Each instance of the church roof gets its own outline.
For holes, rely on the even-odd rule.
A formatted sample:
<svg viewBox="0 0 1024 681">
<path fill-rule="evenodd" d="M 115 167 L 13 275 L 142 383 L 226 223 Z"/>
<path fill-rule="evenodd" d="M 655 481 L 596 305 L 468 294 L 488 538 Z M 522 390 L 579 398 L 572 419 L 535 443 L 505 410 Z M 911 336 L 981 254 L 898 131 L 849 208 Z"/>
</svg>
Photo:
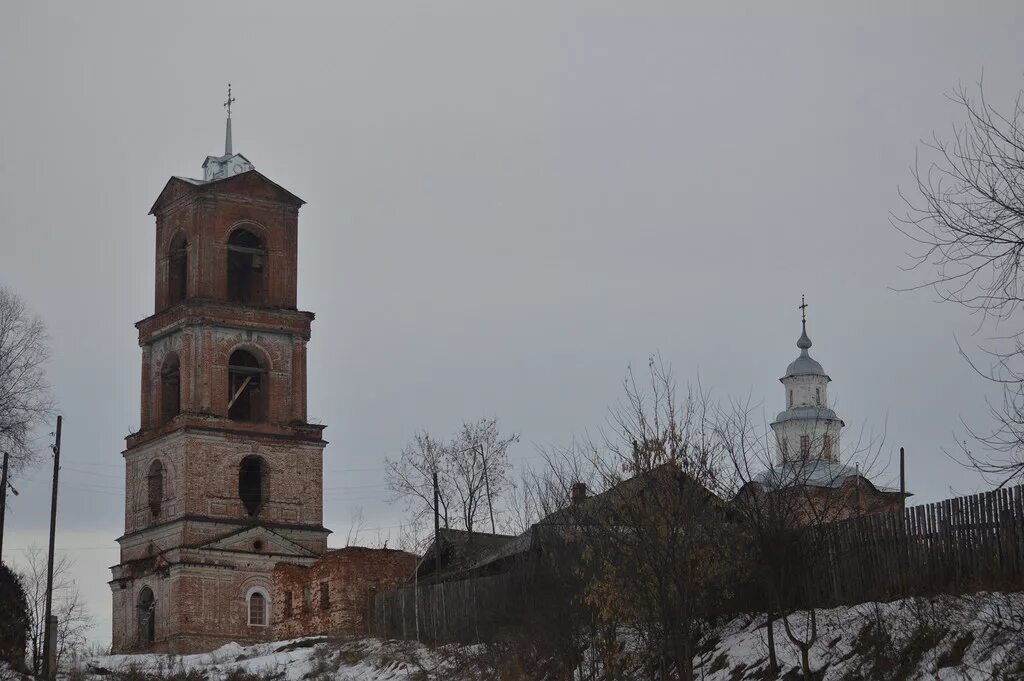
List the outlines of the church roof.
<svg viewBox="0 0 1024 681">
<path fill-rule="evenodd" d="M 833 460 L 821 459 L 808 459 L 804 460 L 788 461 L 761 472 L 755 476 L 753 482 L 772 489 L 781 489 L 793 486 L 806 486 L 826 488 L 838 488 L 848 480 L 860 477 L 881 492 L 899 492 L 896 490 L 876 485 L 860 475 L 856 468 Z"/>
<path fill-rule="evenodd" d="M 261 189 L 268 198 L 274 198 L 293 205 L 297 207 L 303 205 L 305 201 L 271 180 L 255 169 L 246 172 L 215 180 L 203 180 L 178 176 L 172 176 L 165 185 L 148 213 L 152 215 L 165 203 L 176 197 L 182 189 L 187 192 L 228 191 L 245 187 Z"/>
<path fill-rule="evenodd" d="M 803 407 L 793 407 L 779 413 L 773 423 L 780 423 L 792 420 L 827 421 L 839 421 L 842 426 L 846 425 L 842 421 L 832 409 L 826 407 L 814 406 L 807 406 Z"/>
<path fill-rule="evenodd" d="M 821 364 L 809 356 L 805 349 L 798 358 L 787 366 L 785 377 L 803 375 L 826 375 Z"/>
</svg>

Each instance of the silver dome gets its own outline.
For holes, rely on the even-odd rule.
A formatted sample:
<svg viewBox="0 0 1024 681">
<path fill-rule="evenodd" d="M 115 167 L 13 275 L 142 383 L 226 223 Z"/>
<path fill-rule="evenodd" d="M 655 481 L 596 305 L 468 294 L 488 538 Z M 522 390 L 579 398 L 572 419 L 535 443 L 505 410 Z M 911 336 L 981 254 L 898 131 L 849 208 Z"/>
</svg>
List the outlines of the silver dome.
<svg viewBox="0 0 1024 681">
<path fill-rule="evenodd" d="M 825 375 L 822 365 L 818 362 L 810 357 L 806 350 L 803 350 L 798 358 L 787 366 L 785 377 L 803 375 Z"/>
<path fill-rule="evenodd" d="M 823 369 L 822 365 L 810 357 L 808 351 L 812 344 L 806 332 L 806 320 L 802 325 L 802 332 L 800 337 L 797 342 L 797 346 L 801 351 L 799 357 L 788 365 L 784 378 L 802 375 L 818 375 L 828 378 Z"/>
</svg>

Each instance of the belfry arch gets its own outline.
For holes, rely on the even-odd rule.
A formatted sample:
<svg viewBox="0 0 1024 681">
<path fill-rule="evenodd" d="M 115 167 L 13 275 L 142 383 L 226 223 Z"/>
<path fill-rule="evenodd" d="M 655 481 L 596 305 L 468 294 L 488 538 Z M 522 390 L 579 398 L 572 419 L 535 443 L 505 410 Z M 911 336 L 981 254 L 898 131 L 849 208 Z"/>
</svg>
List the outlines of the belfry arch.
<svg viewBox="0 0 1024 681">
<path fill-rule="evenodd" d="M 228 299 L 232 302 L 247 304 L 264 304 L 267 253 L 263 240 L 253 231 L 243 226 L 232 231 L 227 241 L 227 289 Z"/>
</svg>

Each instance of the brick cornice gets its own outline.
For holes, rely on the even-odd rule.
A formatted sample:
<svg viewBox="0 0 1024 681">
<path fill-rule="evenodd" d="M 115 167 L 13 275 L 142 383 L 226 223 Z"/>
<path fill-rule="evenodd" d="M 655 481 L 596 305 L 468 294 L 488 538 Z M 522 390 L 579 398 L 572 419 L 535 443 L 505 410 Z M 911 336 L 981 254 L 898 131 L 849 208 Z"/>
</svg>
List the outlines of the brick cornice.
<svg viewBox="0 0 1024 681">
<path fill-rule="evenodd" d="M 332 531 L 321 525 L 312 525 L 293 523 L 268 522 L 257 519 L 221 519 L 195 515 L 188 515 L 160 523 L 154 524 L 140 530 L 122 535 L 116 539 L 119 544 L 126 540 L 135 538 L 158 529 L 162 529 L 177 524 L 192 523 L 230 526 L 234 528 L 225 534 L 254 527 L 262 527 L 271 530 L 305 531 L 310 533 L 327 535 Z M 194 545 L 182 545 L 171 548 L 190 549 L 200 548 L 201 544 Z M 210 540 L 205 540 L 201 543 L 205 543 Z"/>
<path fill-rule="evenodd" d="M 311 334 L 311 324 L 316 315 L 312 312 L 276 307 L 275 308 L 244 305 L 192 298 L 137 322 L 136 327 L 139 332 L 139 345 L 145 345 L 187 326 L 212 326 L 216 327 L 289 334 L 309 341 Z"/>
<path fill-rule="evenodd" d="M 195 433 L 224 435 L 244 438 L 255 441 L 288 442 L 325 446 L 329 443 L 321 436 L 327 426 L 320 424 L 301 423 L 281 424 L 234 421 L 223 417 L 197 412 L 186 412 L 178 415 L 157 429 L 145 429 L 126 436 L 126 448 L 121 454 L 126 455 L 135 449 L 164 437 L 180 433 L 185 434 Z"/>
</svg>

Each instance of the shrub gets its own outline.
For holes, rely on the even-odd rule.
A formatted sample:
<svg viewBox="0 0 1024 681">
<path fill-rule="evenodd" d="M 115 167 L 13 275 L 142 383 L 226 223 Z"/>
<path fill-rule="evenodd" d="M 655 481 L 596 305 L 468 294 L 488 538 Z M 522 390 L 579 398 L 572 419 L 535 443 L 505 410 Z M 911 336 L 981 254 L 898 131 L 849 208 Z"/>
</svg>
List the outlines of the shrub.
<svg viewBox="0 0 1024 681">
<path fill-rule="evenodd" d="M 0 661 L 5 662 L 16 670 L 24 670 L 26 644 L 29 622 L 27 600 L 20 580 L 16 574 L 4 564 L 0 564 L 0 612 L 5 613 L 0 619 Z"/>
</svg>

